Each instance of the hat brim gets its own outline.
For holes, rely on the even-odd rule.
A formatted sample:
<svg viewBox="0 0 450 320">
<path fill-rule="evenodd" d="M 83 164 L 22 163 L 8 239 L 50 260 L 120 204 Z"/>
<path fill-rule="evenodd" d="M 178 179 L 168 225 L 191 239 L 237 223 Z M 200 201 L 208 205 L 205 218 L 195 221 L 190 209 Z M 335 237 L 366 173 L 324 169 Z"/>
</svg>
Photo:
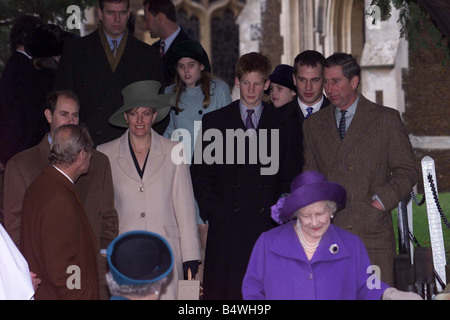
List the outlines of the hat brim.
<svg viewBox="0 0 450 320">
<path fill-rule="evenodd" d="M 121 285 L 139 285 L 156 282 L 166 277 L 172 271 L 174 262 L 173 253 L 167 240 L 158 234 L 151 232 L 140 230 L 134 230 L 123 234 L 119 236 L 111 242 L 107 249 L 107 259 L 110 269 L 111 274 L 116 282 Z M 133 279 L 123 274 L 116 266 L 113 260 L 114 260 L 115 249 L 127 238 L 139 238 L 144 241 L 149 240 L 153 242 L 159 249 L 162 256 L 161 259 L 161 264 L 155 271 L 148 274 L 145 279 Z"/>
<path fill-rule="evenodd" d="M 286 78 L 276 75 L 272 74 L 270 77 L 270 81 L 273 83 L 275 83 L 283 86 L 288 88 L 296 93 L 297 93 L 297 88 L 293 82 L 286 79 Z"/>
<path fill-rule="evenodd" d="M 147 100 L 136 101 L 131 105 L 125 105 L 120 108 L 110 117 L 109 122 L 111 124 L 120 127 L 127 128 L 128 126 L 125 121 L 123 113 L 127 111 L 138 107 L 151 108 L 155 109 L 157 115 L 155 119 L 155 123 L 156 123 L 164 119 L 169 113 L 171 108 L 174 104 L 174 93 L 168 93 L 166 94 L 158 94 L 156 99 L 151 100 L 145 99 Z"/>
<path fill-rule="evenodd" d="M 294 216 L 296 211 L 313 203 L 320 201 L 331 201 L 335 202 L 338 209 L 340 209 L 345 206 L 346 198 L 346 190 L 339 184 L 331 182 L 319 182 L 301 186 L 287 196 L 279 213 L 279 219 L 285 221 L 291 220 Z"/>
<path fill-rule="evenodd" d="M 197 52 L 193 51 L 183 50 L 179 50 L 181 51 L 177 51 L 170 55 L 168 63 L 168 67 L 169 71 L 173 76 L 177 73 L 176 69 L 176 65 L 178 61 L 182 58 L 187 57 L 195 60 L 202 64 L 207 72 L 211 73 L 211 68 L 210 64 L 209 59 L 207 59 L 201 54 Z"/>
</svg>

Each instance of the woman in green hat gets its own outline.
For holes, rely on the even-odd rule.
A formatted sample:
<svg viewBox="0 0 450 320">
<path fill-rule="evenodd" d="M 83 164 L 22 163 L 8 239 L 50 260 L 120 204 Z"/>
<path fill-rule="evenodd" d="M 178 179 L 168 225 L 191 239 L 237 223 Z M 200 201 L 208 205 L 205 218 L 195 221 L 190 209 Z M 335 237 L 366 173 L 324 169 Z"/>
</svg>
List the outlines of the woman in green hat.
<svg viewBox="0 0 450 320">
<path fill-rule="evenodd" d="M 193 190 L 188 165 L 184 162 L 172 160 L 172 155 L 183 149 L 181 143 L 170 140 L 161 136 L 152 129 L 153 124 L 164 118 L 169 112 L 175 101 L 174 94 L 159 94 L 160 83 L 153 80 L 134 82 L 122 90 L 124 104 L 110 119 L 110 123 L 114 125 L 129 128 L 119 139 L 100 145 L 97 149 L 107 155 L 111 165 L 114 189 L 115 206 L 119 216 L 119 234 L 134 230 L 145 230 L 162 235 L 168 242 L 173 250 L 174 258 L 174 267 L 167 283 L 161 292 L 160 298 L 164 300 L 177 299 L 177 292 L 178 280 L 182 280 L 189 268 L 194 275 L 197 271 L 200 258 Z"/>
</svg>

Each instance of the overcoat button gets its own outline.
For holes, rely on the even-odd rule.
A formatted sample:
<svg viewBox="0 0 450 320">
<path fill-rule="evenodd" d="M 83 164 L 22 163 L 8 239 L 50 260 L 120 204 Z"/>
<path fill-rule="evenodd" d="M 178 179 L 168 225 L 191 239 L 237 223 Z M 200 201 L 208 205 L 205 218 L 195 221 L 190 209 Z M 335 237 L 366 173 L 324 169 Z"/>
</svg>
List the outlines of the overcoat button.
<svg viewBox="0 0 450 320">
<path fill-rule="evenodd" d="M 140 215 L 141 217 L 145 217 L 145 212 L 141 212 Z"/>
</svg>

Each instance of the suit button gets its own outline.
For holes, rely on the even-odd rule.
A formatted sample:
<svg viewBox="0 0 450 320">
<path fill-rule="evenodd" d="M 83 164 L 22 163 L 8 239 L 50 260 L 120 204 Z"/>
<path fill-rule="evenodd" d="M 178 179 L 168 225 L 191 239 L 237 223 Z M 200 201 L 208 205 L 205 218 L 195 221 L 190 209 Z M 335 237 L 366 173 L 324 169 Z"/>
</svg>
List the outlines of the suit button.
<svg viewBox="0 0 450 320">
<path fill-rule="evenodd" d="M 353 166 L 352 165 L 348 165 L 348 170 L 353 170 Z"/>
<path fill-rule="evenodd" d="M 238 213 L 240 211 L 240 207 L 235 207 L 233 210 L 234 213 Z"/>
<path fill-rule="evenodd" d="M 141 212 L 140 215 L 141 217 L 145 217 L 145 212 Z"/>
<path fill-rule="evenodd" d="M 312 273 L 308 273 L 307 275 L 306 273 L 306 279 L 308 280 L 312 280 L 313 278 L 313 274 Z"/>
<path fill-rule="evenodd" d="M 265 212 L 265 208 L 263 207 L 259 209 L 258 212 L 259 214 L 260 212 L 260 214 Z"/>
<path fill-rule="evenodd" d="M 139 192 L 144 192 L 145 188 L 144 190 L 144 187 L 140 187 L 139 190 Z"/>
<path fill-rule="evenodd" d="M 200 115 L 204 112 L 201 110 L 199 110 L 198 113 Z"/>
</svg>

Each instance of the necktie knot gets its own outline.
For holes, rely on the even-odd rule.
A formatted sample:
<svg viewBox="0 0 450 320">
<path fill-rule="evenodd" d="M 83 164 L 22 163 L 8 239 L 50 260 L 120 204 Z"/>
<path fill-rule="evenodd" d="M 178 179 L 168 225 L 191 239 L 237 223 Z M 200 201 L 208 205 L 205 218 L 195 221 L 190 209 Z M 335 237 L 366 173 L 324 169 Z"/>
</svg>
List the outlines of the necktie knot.
<svg viewBox="0 0 450 320">
<path fill-rule="evenodd" d="M 255 129 L 252 119 L 252 114 L 253 116 L 254 111 L 253 109 L 249 109 L 245 112 L 247 112 L 246 123 L 246 128 L 249 129 Z"/>
<path fill-rule="evenodd" d="M 160 53 L 162 57 L 165 53 L 165 42 L 162 38 L 160 41 Z"/>
<path fill-rule="evenodd" d="M 345 137 L 346 131 L 346 122 L 345 115 L 347 111 L 345 110 L 340 110 L 341 114 L 341 116 L 339 124 L 338 132 L 341 139 L 343 139 Z"/>
<path fill-rule="evenodd" d="M 313 110 L 315 110 L 311 107 L 308 107 L 306 108 L 307 114 L 305 118 L 307 118 L 311 115 L 313 114 Z"/>
</svg>

